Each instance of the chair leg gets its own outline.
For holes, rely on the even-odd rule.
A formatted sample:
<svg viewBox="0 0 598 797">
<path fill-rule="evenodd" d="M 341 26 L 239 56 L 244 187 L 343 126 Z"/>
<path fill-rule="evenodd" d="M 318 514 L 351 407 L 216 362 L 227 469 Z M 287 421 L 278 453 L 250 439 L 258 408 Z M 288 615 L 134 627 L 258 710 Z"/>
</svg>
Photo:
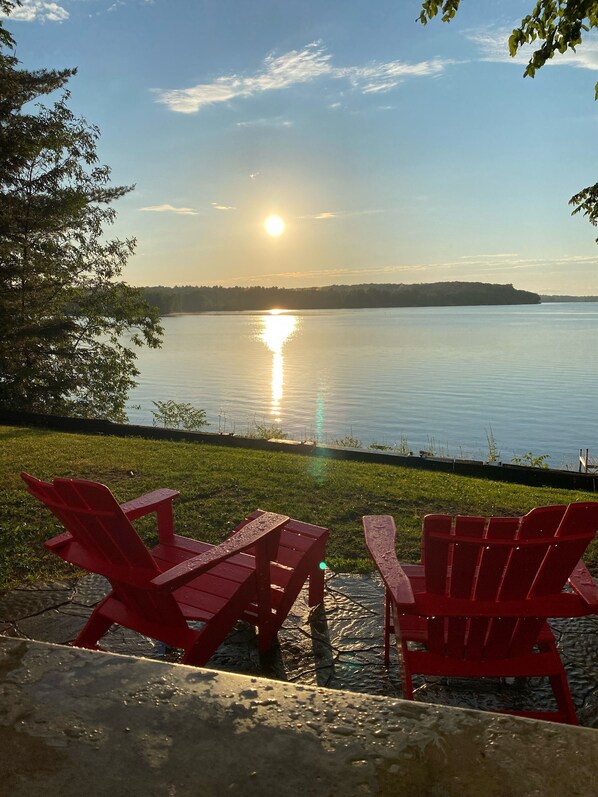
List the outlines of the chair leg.
<svg viewBox="0 0 598 797">
<path fill-rule="evenodd" d="M 571 695 L 565 671 L 563 669 L 562 674 L 555 676 L 549 678 L 556 701 L 560 711 L 564 713 L 567 722 L 572 725 L 579 725 Z"/>
<path fill-rule="evenodd" d="M 391 605 L 390 596 L 388 591 L 385 587 L 385 607 L 384 630 L 384 661 L 386 666 L 388 666 L 390 661 L 390 638 L 391 616 Z"/>
<path fill-rule="evenodd" d="M 560 671 L 558 675 L 550 676 L 549 679 L 559 710 L 565 716 L 565 720 L 568 724 L 579 725 L 574 705 L 572 700 L 565 669 L 560 658 L 556 644 L 554 641 L 539 643 L 539 649 L 544 652 L 549 652 L 553 654 L 558 662 Z"/>
<path fill-rule="evenodd" d="M 308 604 L 311 607 L 319 605 L 324 602 L 324 570 L 319 567 L 319 560 L 309 575 L 309 581 Z"/>
<path fill-rule="evenodd" d="M 185 648 L 182 663 L 197 666 L 204 666 L 212 655 L 219 647 L 242 614 L 241 607 L 247 604 L 255 588 L 255 583 L 253 579 L 248 579 L 237 592 L 235 600 L 229 602 L 216 614 L 209 620 Z"/>
<path fill-rule="evenodd" d="M 266 632 L 260 632 L 258 635 L 258 649 L 260 654 L 266 653 L 272 646 L 277 639 L 277 632 L 273 629 Z"/>
<path fill-rule="evenodd" d="M 101 602 L 94 610 L 85 626 L 72 643 L 74 647 L 91 648 L 96 648 L 98 642 L 107 632 L 113 624 L 113 620 L 102 614 L 101 611 L 104 601 Z"/>
<path fill-rule="evenodd" d="M 205 665 L 227 636 L 231 628 L 230 625 L 222 625 L 209 623 L 199 632 L 195 641 L 190 647 L 186 649 L 181 660 L 182 663 L 194 666 L 201 666 Z"/>
<path fill-rule="evenodd" d="M 403 699 L 410 700 L 414 700 L 411 669 L 408 664 L 408 658 L 407 643 L 402 641 L 401 648 L 401 665 L 402 679 Z"/>
</svg>

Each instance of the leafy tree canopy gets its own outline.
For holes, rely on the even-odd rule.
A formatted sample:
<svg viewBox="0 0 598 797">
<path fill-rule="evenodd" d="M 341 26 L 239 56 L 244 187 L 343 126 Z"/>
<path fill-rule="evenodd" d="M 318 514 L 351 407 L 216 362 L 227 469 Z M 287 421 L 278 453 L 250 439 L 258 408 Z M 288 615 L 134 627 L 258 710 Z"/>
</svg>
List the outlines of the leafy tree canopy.
<svg viewBox="0 0 598 797">
<path fill-rule="evenodd" d="M 557 53 L 563 54 L 569 49 L 574 50 L 582 41 L 584 33 L 598 26 L 598 2 L 594 0 L 538 0 L 532 11 L 521 20 L 520 26 L 514 29 L 508 41 L 510 55 L 514 56 L 523 45 L 537 42 L 539 45 L 532 55 L 524 73 L 527 76 L 534 77 L 536 71 L 540 68 Z M 440 13 L 443 22 L 448 22 L 455 16 L 462 0 L 425 0 L 419 18 L 423 25 Z M 596 99 L 598 99 L 598 82 L 596 88 Z"/>
<path fill-rule="evenodd" d="M 162 331 L 157 311 L 146 303 L 141 293 L 118 279 L 135 245 L 134 239 L 108 240 L 103 229 L 116 219 L 111 203 L 129 192 L 132 188 L 110 186 L 110 168 L 99 164 L 96 152 L 99 130 L 68 110 L 69 93 L 63 88 L 76 70 L 22 70 L 14 54 L 14 40 L 0 21 L 0 407 L 37 412 L 123 420 L 126 397 L 136 375 L 134 345 L 159 346 Z M 0 0 L 0 11 L 6 15 L 16 4 L 8 0 Z M 31 102 L 58 92 L 53 104 Z"/>
<path fill-rule="evenodd" d="M 532 54 L 524 72 L 524 76 L 534 77 L 536 72 L 540 68 L 557 53 L 561 54 L 582 44 L 583 35 L 593 28 L 598 28 L 598 0 L 537 0 L 533 10 L 521 20 L 520 26 L 514 29 L 508 41 L 509 55 L 514 56 L 523 45 L 535 43 L 539 45 Z M 572 214 L 583 213 L 594 226 L 598 226 L 598 183 L 582 190 L 571 198 L 569 204 L 574 207 Z M 462 0 L 424 0 L 419 18 L 423 25 L 440 13 L 443 22 L 448 22 L 455 17 Z M 598 81 L 595 87 L 595 99 L 598 99 Z"/>
</svg>

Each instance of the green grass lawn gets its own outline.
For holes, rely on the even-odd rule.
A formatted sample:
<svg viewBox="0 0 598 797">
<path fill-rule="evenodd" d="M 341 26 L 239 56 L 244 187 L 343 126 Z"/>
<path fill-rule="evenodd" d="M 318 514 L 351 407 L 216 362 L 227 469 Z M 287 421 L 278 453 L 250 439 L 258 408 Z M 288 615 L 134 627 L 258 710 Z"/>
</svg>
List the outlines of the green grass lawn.
<svg viewBox="0 0 598 797">
<path fill-rule="evenodd" d="M 29 496 L 19 475 L 23 469 L 39 478 L 76 477 L 100 481 L 109 486 L 120 502 L 160 487 L 176 488 L 182 494 L 174 504 L 176 532 L 212 542 L 221 541 L 246 514 L 257 508 L 283 513 L 331 529 L 326 562 L 335 571 L 358 572 L 372 569 L 362 538 L 361 516 L 365 514 L 393 514 L 398 525 L 398 557 L 405 561 L 419 561 L 421 520 L 426 513 L 518 515 L 540 505 L 595 499 L 590 493 L 523 486 L 415 469 L 188 443 L 61 433 L 34 428 L 0 426 L 0 591 L 15 585 L 74 574 L 67 565 L 44 550 L 41 543 L 61 529 L 50 513 Z M 158 541 L 153 517 L 135 523 L 147 544 Z M 598 574 L 598 542 L 594 542 L 584 558 L 591 570 Z"/>
</svg>

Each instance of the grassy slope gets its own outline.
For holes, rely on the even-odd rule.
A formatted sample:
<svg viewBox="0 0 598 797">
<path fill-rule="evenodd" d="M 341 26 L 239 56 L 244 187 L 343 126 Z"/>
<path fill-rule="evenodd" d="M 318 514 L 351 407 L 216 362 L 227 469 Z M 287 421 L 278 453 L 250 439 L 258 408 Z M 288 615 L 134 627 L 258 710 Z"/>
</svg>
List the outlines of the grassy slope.
<svg viewBox="0 0 598 797">
<path fill-rule="evenodd" d="M 244 515 L 259 507 L 331 528 L 327 560 L 331 568 L 348 572 L 371 569 L 362 538 L 361 516 L 365 514 L 392 514 L 398 523 L 398 558 L 414 561 L 419 559 L 421 519 L 425 513 L 440 512 L 482 515 L 517 515 L 539 505 L 593 499 L 593 494 L 522 486 L 438 473 L 373 464 L 317 459 L 282 453 L 270 453 L 195 444 L 67 434 L 37 429 L 0 427 L 0 591 L 9 586 L 66 575 L 70 568 L 42 548 L 42 542 L 60 529 L 52 516 L 27 494 L 18 473 L 23 469 L 44 480 L 57 476 L 96 479 L 108 485 L 121 502 L 162 486 L 178 489 L 182 495 L 175 503 L 176 532 L 215 542 L 222 540 Z M 157 537 L 151 517 L 136 523 L 147 544 L 153 544 Z M 598 572 L 598 541 L 584 557 L 594 573 Z"/>
</svg>

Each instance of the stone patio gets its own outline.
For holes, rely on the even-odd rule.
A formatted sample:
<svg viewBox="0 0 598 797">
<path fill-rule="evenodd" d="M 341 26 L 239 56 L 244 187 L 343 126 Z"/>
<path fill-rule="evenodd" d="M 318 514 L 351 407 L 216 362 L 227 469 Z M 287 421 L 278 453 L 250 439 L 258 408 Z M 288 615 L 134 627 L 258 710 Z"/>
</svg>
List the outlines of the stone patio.
<svg viewBox="0 0 598 797">
<path fill-rule="evenodd" d="M 209 668 L 307 685 L 394 697 L 401 697 L 400 674 L 395 650 L 391 654 L 391 666 L 388 670 L 383 663 L 383 589 L 377 575 L 328 574 L 324 606 L 310 611 L 304 592 L 300 596 L 278 635 L 278 643 L 265 656 L 259 657 L 254 629 L 240 622 L 208 664 Z M 94 605 L 107 593 L 107 582 L 92 574 L 81 578 L 17 589 L 0 596 L 0 634 L 67 645 L 78 634 Z M 547 679 L 490 679 L 475 682 L 456 679 L 421 678 L 416 693 L 417 701 L 481 709 L 549 709 L 555 706 Z M 567 672 L 580 723 L 598 729 L 598 617 L 551 621 Z M 152 640 L 119 627 L 114 627 L 102 641 L 102 646 L 111 652 L 170 662 L 177 661 L 177 653 Z"/>
</svg>

